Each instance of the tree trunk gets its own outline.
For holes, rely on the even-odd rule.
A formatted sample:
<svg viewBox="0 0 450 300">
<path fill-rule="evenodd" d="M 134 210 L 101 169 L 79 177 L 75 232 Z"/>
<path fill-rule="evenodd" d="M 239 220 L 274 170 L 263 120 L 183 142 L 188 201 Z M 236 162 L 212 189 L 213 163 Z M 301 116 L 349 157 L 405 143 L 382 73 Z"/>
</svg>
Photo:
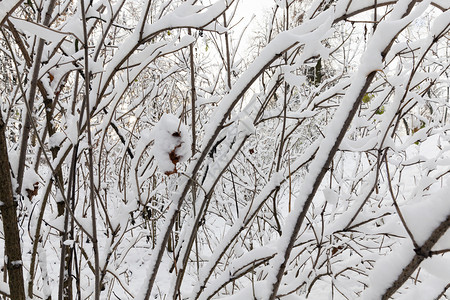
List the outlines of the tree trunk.
<svg viewBox="0 0 450 300">
<path fill-rule="evenodd" d="M 10 295 L 12 300 L 25 300 L 25 294 L 22 262 L 20 240 L 18 225 L 18 221 L 16 209 L 17 203 L 13 198 L 11 178 L 7 147 L 5 133 L 6 126 L 0 114 L 0 199 L 1 203 L 0 210 L 4 229 L 5 245 L 6 263 L 9 280 Z"/>
</svg>

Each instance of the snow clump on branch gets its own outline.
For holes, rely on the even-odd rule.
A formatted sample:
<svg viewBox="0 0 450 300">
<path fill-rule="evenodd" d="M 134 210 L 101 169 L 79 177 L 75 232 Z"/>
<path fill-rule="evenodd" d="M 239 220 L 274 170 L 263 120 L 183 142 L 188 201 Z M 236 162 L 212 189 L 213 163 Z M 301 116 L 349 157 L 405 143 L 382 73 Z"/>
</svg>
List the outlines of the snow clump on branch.
<svg viewBox="0 0 450 300">
<path fill-rule="evenodd" d="M 181 163 L 187 160 L 191 155 L 191 139 L 186 126 L 173 114 L 164 114 L 152 130 L 152 134 L 154 138 L 154 142 L 153 153 L 158 165 L 160 171 L 167 175 L 177 173 L 177 163 Z"/>
</svg>

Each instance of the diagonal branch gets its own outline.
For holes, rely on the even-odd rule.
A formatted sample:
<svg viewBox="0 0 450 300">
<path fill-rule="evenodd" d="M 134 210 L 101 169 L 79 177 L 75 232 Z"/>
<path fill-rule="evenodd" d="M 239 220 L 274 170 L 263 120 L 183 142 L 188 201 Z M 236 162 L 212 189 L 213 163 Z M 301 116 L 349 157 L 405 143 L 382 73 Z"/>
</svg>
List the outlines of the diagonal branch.
<svg viewBox="0 0 450 300">
<path fill-rule="evenodd" d="M 381 299 L 383 300 L 387 300 L 406 282 L 419 266 L 425 259 L 430 257 L 434 254 L 431 251 L 432 248 L 438 241 L 447 231 L 450 227 L 450 215 L 448 215 L 446 219 L 433 231 L 429 237 L 421 247 L 414 249 L 416 253 L 407 266 L 403 269 L 401 273 L 397 278 L 385 292 Z"/>
</svg>

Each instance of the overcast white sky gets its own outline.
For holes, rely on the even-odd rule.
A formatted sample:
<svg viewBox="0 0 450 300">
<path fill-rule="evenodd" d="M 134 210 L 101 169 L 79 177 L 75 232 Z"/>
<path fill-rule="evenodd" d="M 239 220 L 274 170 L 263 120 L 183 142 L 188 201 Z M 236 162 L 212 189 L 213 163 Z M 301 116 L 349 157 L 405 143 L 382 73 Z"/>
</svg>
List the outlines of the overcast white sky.
<svg viewBox="0 0 450 300">
<path fill-rule="evenodd" d="M 240 0 L 239 7 L 237 13 L 237 20 L 241 18 L 241 17 L 245 18 L 244 23 L 246 24 L 253 14 L 257 17 L 255 18 L 260 18 L 263 16 L 264 12 L 271 8 L 274 4 L 274 0 Z"/>
<path fill-rule="evenodd" d="M 248 28 L 245 36 L 242 42 L 242 47 L 247 48 L 248 44 L 252 42 L 252 32 L 255 32 L 256 26 L 261 25 L 264 14 L 268 11 L 274 6 L 275 2 L 274 0 L 239 0 L 239 6 L 233 23 L 235 23 L 242 18 L 244 18 L 237 26 L 233 28 L 233 32 L 237 33 L 245 27 L 251 19 L 254 14 L 255 18 Z"/>
</svg>

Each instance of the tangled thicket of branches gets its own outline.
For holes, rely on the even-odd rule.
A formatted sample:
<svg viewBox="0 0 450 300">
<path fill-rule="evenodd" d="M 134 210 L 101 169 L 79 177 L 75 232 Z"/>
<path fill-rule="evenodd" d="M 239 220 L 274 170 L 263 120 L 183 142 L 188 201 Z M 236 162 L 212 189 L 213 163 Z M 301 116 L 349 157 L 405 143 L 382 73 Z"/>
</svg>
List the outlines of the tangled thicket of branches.
<svg viewBox="0 0 450 300">
<path fill-rule="evenodd" d="M 343 0 L 277 1 L 255 34 L 238 18 L 243 8 L 238 0 L 139 1 L 0 0 L 0 152 L 1 250 L 5 259 L 0 293 L 4 298 L 73 299 L 207 299 L 223 297 L 246 299 L 411 299 L 423 294 L 422 299 L 450 298 L 450 245 L 449 160 L 450 140 L 448 119 L 450 60 L 450 5 L 448 0 Z"/>
</svg>

